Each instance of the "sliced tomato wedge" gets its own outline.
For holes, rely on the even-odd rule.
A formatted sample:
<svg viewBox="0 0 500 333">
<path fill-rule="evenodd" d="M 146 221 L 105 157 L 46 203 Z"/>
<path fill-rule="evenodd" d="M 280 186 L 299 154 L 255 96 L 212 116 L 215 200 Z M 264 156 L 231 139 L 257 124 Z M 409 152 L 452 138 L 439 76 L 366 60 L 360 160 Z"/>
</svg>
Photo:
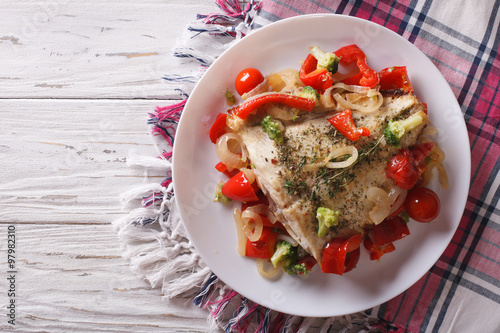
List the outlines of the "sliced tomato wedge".
<svg viewBox="0 0 500 333">
<path fill-rule="evenodd" d="M 245 256 L 257 258 L 267 259 L 271 258 L 274 253 L 275 245 L 276 245 L 277 233 L 273 231 L 273 228 L 269 227 L 264 227 L 261 236 L 258 241 L 252 242 L 247 239 Z"/>
<path fill-rule="evenodd" d="M 237 201 L 247 202 L 258 201 L 259 199 L 256 193 L 254 186 L 248 180 L 244 172 L 241 171 L 228 180 L 223 186 L 221 190 L 222 194 L 231 199 Z"/>
<path fill-rule="evenodd" d="M 210 139 L 212 143 L 216 143 L 217 139 L 221 136 L 226 133 L 226 122 L 227 114 L 221 113 L 219 113 L 210 130 L 209 135 Z"/>
</svg>

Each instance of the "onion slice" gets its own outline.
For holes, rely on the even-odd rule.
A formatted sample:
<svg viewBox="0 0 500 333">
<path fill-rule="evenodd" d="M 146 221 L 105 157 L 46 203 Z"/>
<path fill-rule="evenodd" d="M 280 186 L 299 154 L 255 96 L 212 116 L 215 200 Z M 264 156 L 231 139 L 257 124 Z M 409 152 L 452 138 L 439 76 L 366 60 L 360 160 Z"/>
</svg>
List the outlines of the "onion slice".
<svg viewBox="0 0 500 333">
<path fill-rule="evenodd" d="M 321 162 L 305 165 L 303 168 L 304 171 L 308 171 L 316 169 L 325 166 L 331 169 L 346 168 L 350 166 L 356 162 L 358 158 L 358 149 L 354 146 L 344 146 L 346 147 L 341 147 L 334 150 Z M 350 156 L 346 161 L 333 162 L 329 162 L 333 159 L 344 156 L 349 154 Z"/>
<path fill-rule="evenodd" d="M 350 166 L 355 163 L 358 157 L 358 151 L 356 147 L 354 146 L 347 146 L 340 148 L 336 149 L 329 154 L 328 162 L 326 163 L 326 167 L 334 169 L 335 168 L 345 168 Z M 338 162 L 329 162 L 330 160 L 346 155 L 349 154 L 350 156 L 347 160 Z"/>
<path fill-rule="evenodd" d="M 245 256 L 246 252 L 246 241 L 247 239 L 243 229 L 243 222 L 241 217 L 241 213 L 239 209 L 235 208 L 233 211 L 233 217 L 235 221 L 236 225 L 237 235 L 237 251 L 241 256 Z"/>
<path fill-rule="evenodd" d="M 373 208 L 369 213 L 369 215 L 375 225 L 379 224 L 388 216 L 391 209 L 391 204 L 388 193 L 382 189 L 377 187 L 370 187 L 366 193 L 367 199 L 375 204 Z"/>
<path fill-rule="evenodd" d="M 241 218 L 243 222 L 243 230 L 247 238 L 252 242 L 258 241 L 262 235 L 263 227 L 263 222 L 261 216 L 252 211 L 245 209 L 241 214 Z"/>
<path fill-rule="evenodd" d="M 276 277 L 281 271 L 282 273 L 281 266 L 282 265 L 277 265 L 275 268 L 271 263 L 264 259 L 258 258 L 257 261 L 257 269 L 260 275 L 268 279 Z"/>
<path fill-rule="evenodd" d="M 376 95 L 370 97 L 368 96 L 364 99 L 368 98 L 370 102 L 366 105 L 361 105 L 361 103 L 353 103 L 348 101 L 342 97 L 339 93 L 334 93 L 333 97 L 338 103 L 340 105 L 347 109 L 356 110 L 365 113 L 370 113 L 375 111 L 379 109 L 383 102 L 383 97 L 380 92 L 377 92 Z"/>
<path fill-rule="evenodd" d="M 242 168 L 245 164 L 248 156 L 244 147 L 241 138 L 237 134 L 233 133 L 224 133 L 216 142 L 216 153 L 221 162 L 225 164 L 228 168 L 237 169 Z"/>
</svg>

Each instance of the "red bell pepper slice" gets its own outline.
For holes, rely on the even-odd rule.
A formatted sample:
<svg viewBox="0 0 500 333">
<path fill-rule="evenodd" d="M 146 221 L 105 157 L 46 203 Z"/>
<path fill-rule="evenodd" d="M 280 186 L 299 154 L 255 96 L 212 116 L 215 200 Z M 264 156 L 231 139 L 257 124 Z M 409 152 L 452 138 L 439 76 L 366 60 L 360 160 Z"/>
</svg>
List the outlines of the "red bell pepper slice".
<svg viewBox="0 0 500 333">
<path fill-rule="evenodd" d="M 345 65 L 349 65 L 355 62 L 360 71 L 361 75 L 357 77 L 359 80 L 358 84 L 362 86 L 373 87 L 378 84 L 380 80 L 377 72 L 368 66 L 366 55 L 357 45 L 353 44 L 348 46 L 343 47 L 333 53 L 339 57 L 340 57 L 340 63 Z M 343 81 L 345 83 L 347 79 Z"/>
<path fill-rule="evenodd" d="M 393 67 L 387 68 L 379 72 L 380 82 L 380 90 L 384 91 L 393 90 L 401 90 L 407 93 L 413 93 L 413 88 L 409 80 L 407 71 L 406 66 L 397 66 Z"/>
<path fill-rule="evenodd" d="M 347 253 L 345 267 L 344 273 L 346 273 L 350 271 L 354 268 L 355 268 L 359 260 L 360 254 L 360 250 L 359 246 L 354 250 L 352 251 Z"/>
<path fill-rule="evenodd" d="M 410 189 L 414 187 L 422 173 L 426 170 L 425 158 L 428 156 L 433 146 L 433 143 L 425 143 L 417 146 L 411 151 L 407 149 L 403 148 L 394 156 L 390 160 L 386 168 L 386 177 L 393 180 L 398 186 L 404 189 Z"/>
<path fill-rule="evenodd" d="M 325 248 L 323 253 L 322 266 L 322 272 L 326 273 L 330 273 L 342 275 L 346 266 L 344 266 L 347 253 L 347 244 L 344 239 L 340 238 L 334 238 L 328 242 Z"/>
<path fill-rule="evenodd" d="M 357 127 L 354 123 L 350 108 L 336 114 L 328 120 L 338 131 L 348 139 L 352 141 L 357 141 L 360 136 L 369 136 L 370 132 L 368 128 L 364 127 Z"/>
<path fill-rule="evenodd" d="M 259 200 L 258 196 L 256 195 L 256 191 L 253 185 L 249 183 L 249 182 L 243 171 L 241 171 L 231 178 L 222 186 L 221 190 L 222 194 L 231 199 L 237 201 L 250 202 Z"/>
<path fill-rule="evenodd" d="M 226 133 L 226 122 L 227 114 L 221 113 L 219 113 L 210 130 L 209 134 L 210 140 L 211 138 L 212 143 L 216 143 L 217 139 L 221 136 Z"/>
<path fill-rule="evenodd" d="M 271 258 L 274 253 L 276 242 L 277 237 L 277 233 L 273 231 L 273 228 L 268 227 L 264 227 L 261 236 L 258 241 L 252 242 L 247 239 L 245 256 L 250 257 L 258 258 L 267 259 Z"/>
<path fill-rule="evenodd" d="M 322 267 L 322 272 L 342 275 L 346 270 L 346 264 L 348 264 L 349 271 L 356 265 L 359 254 L 356 259 L 356 252 L 352 255 L 347 255 L 350 253 L 357 250 L 362 241 L 362 237 L 359 235 L 355 235 L 346 240 L 339 238 L 334 238 L 328 242 L 323 252 Z"/>
<path fill-rule="evenodd" d="M 399 216 L 396 216 L 391 218 L 387 218 L 379 224 L 373 227 L 373 238 L 376 245 L 381 246 L 395 241 L 403 238 L 409 235 L 410 233 L 409 229 L 405 221 Z"/>
<path fill-rule="evenodd" d="M 310 86 L 317 90 L 325 90 L 333 84 L 334 80 L 332 74 L 323 68 L 317 68 L 317 59 L 310 53 L 306 58 L 301 67 L 299 73 L 299 77 L 305 86 Z"/>
<path fill-rule="evenodd" d="M 223 162 L 220 162 L 216 164 L 215 169 L 220 172 L 225 174 L 226 176 L 230 178 L 236 175 L 239 171 L 239 169 L 234 169 L 231 171 L 229 171 L 227 167 Z"/>
<path fill-rule="evenodd" d="M 246 119 L 248 115 L 259 107 L 268 103 L 282 104 L 288 106 L 301 109 L 307 111 L 311 111 L 315 105 L 315 101 L 307 98 L 304 98 L 288 94 L 274 93 L 263 95 L 249 100 L 237 107 L 231 110 L 235 115 L 242 119 Z"/>
<path fill-rule="evenodd" d="M 377 260 L 381 258 L 384 254 L 392 252 L 395 250 L 393 243 L 388 243 L 384 245 L 381 246 L 375 245 L 369 236 L 365 237 L 365 238 L 363 243 L 365 248 L 370 252 L 370 260 Z"/>
</svg>

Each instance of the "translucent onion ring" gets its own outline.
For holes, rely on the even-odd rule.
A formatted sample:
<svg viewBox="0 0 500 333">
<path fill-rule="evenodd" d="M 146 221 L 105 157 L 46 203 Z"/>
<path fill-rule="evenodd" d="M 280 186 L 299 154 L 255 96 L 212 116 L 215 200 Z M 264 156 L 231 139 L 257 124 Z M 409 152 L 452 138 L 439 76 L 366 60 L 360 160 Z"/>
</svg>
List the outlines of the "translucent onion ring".
<svg viewBox="0 0 500 333">
<path fill-rule="evenodd" d="M 367 190 L 366 194 L 367 200 L 368 200 L 376 204 L 373 208 L 369 213 L 369 215 L 375 225 L 379 224 L 388 216 L 391 209 L 391 203 L 387 192 L 380 188 L 376 187 L 371 187 Z"/>
<path fill-rule="evenodd" d="M 259 205 L 255 205 L 247 207 L 245 210 L 246 211 L 252 212 L 259 215 L 267 216 L 268 214 L 268 206 L 263 204 L 257 204 Z"/>
<path fill-rule="evenodd" d="M 370 113 L 375 111 L 379 109 L 383 102 L 383 98 L 380 92 L 377 92 L 375 96 L 377 96 L 377 101 L 368 106 L 363 106 L 353 103 L 349 102 L 345 99 L 338 93 L 334 93 L 333 97 L 338 103 L 338 104 L 347 109 L 356 110 L 365 113 Z M 369 98 L 373 98 L 373 96 L 372 97 Z"/>
<path fill-rule="evenodd" d="M 449 187 L 449 182 L 446 170 L 442 164 L 439 164 L 437 167 L 440 183 L 442 188 L 444 189 L 448 189 Z"/>
<path fill-rule="evenodd" d="M 337 104 L 335 100 L 332 95 L 333 86 L 328 88 L 327 88 L 320 98 L 320 104 L 327 110 L 335 110 L 337 105 Z"/>
<path fill-rule="evenodd" d="M 350 166 L 355 163 L 358 157 L 358 149 L 354 146 L 346 146 L 338 148 L 331 152 L 327 158 L 320 162 L 306 165 L 303 168 L 304 171 L 308 171 L 325 166 L 330 169 L 341 168 L 345 168 Z M 343 156 L 348 154 L 352 155 L 346 160 L 338 162 L 329 162 L 333 159 L 342 156 Z"/>
<path fill-rule="evenodd" d="M 341 82 L 339 82 L 330 87 L 333 89 L 338 89 L 345 90 L 363 95 L 367 95 L 370 91 L 377 91 L 374 89 L 372 89 L 368 87 L 356 85 L 348 85 Z"/>
<path fill-rule="evenodd" d="M 217 140 L 216 145 L 216 153 L 221 162 L 225 164 L 229 168 L 235 169 L 239 169 L 243 167 L 247 158 L 247 154 L 241 139 L 237 134 L 233 133 L 225 133 Z M 231 144 L 234 147 L 230 147 Z M 239 155 L 241 152 L 241 156 Z"/>
<path fill-rule="evenodd" d="M 347 146 L 336 149 L 329 154 L 328 162 L 325 165 L 328 168 L 334 169 L 337 168 L 345 168 L 350 166 L 355 163 L 358 157 L 358 151 L 356 147 L 354 146 Z M 348 154 L 351 155 L 347 160 L 338 162 L 329 162 L 331 160 L 338 157 L 343 156 Z"/>
<path fill-rule="evenodd" d="M 263 227 L 263 223 L 262 219 L 260 215 L 246 209 L 241 214 L 241 218 L 243 222 L 243 230 L 247 238 L 252 242 L 258 241 L 262 235 Z"/>
<path fill-rule="evenodd" d="M 270 263 L 266 260 L 261 258 L 258 258 L 256 262 L 257 264 L 257 269 L 260 275 L 266 278 L 273 278 L 277 276 L 282 270 L 280 269 L 282 265 L 278 265 L 275 267 Z M 270 269 L 266 269 L 267 267 L 271 267 Z"/>
<path fill-rule="evenodd" d="M 267 77 L 263 79 L 265 80 L 259 84 L 254 88 L 248 92 L 243 94 L 242 97 L 245 100 L 249 98 L 257 95 L 263 93 L 268 92 L 269 88 L 269 80 Z"/>
<path fill-rule="evenodd" d="M 243 222 L 241 217 L 241 213 L 239 209 L 235 208 L 233 211 L 233 217 L 235 221 L 236 225 L 237 237 L 237 251 L 241 256 L 245 256 L 246 252 L 246 236 L 243 230 Z"/>
</svg>

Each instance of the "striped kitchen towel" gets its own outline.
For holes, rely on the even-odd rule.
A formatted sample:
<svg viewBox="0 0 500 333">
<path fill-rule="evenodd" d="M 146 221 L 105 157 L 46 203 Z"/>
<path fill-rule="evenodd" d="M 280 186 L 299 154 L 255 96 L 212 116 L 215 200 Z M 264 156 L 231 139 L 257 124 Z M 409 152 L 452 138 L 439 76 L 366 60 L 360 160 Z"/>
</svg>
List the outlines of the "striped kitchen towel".
<svg viewBox="0 0 500 333">
<path fill-rule="evenodd" d="M 191 36 L 176 48 L 176 56 L 198 61 L 205 68 L 231 43 L 260 27 L 291 16 L 316 13 L 333 13 L 358 17 L 380 24 L 404 37 L 426 54 L 441 72 L 451 87 L 460 105 L 468 129 L 472 161 L 471 185 L 464 213 L 457 231 L 447 249 L 434 266 L 415 284 L 402 294 L 387 302 L 364 312 L 338 318 L 299 318 L 274 312 L 250 301 L 231 290 L 214 276 L 200 259 L 184 231 L 175 207 L 175 197 L 172 192 L 171 178 L 167 177 L 163 184 L 150 184 L 123 195 L 126 202 L 143 195 L 143 207 L 114 223 L 125 246 L 125 256 L 131 259 L 131 268 L 155 287 L 162 287 L 167 296 L 172 297 L 185 292 L 193 293 L 194 304 L 210 309 L 214 324 L 222 327 L 227 331 L 290 332 L 343 331 L 454 332 L 500 332 L 500 245 L 499 174 L 500 140 L 497 134 L 500 117 L 500 59 L 498 55 L 500 38 L 500 1 L 434 0 L 395 1 L 381 0 L 350 1 L 332 0 L 271 0 L 239 2 L 226 0 L 217 2 L 223 14 L 202 15 L 189 29 Z M 175 128 L 185 100 L 175 105 L 153 111 L 149 120 L 163 156 L 161 159 L 145 158 L 128 161 L 149 168 L 163 168 L 169 175 L 171 150 L 165 143 L 172 143 L 175 138 Z M 179 83 L 183 95 L 187 96 L 202 71 L 189 77 L 166 75 L 164 79 Z"/>
</svg>

